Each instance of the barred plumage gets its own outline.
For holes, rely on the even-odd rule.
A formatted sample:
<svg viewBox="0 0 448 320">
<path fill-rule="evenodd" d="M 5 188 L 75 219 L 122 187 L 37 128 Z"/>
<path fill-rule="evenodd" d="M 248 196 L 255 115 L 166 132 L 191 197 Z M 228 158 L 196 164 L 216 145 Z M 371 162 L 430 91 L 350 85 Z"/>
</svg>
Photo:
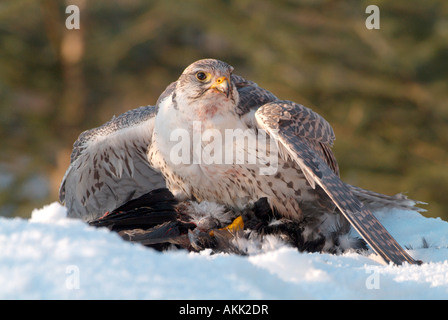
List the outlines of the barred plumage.
<svg viewBox="0 0 448 320">
<path fill-rule="evenodd" d="M 325 119 L 310 109 L 290 101 L 280 100 L 267 90 L 259 87 L 253 82 L 232 74 L 233 68 L 220 60 L 206 59 L 196 62 L 185 69 L 178 81 L 172 83 L 159 98 L 155 107 L 148 106 L 130 111 L 97 128 L 83 133 L 75 143 L 70 166 L 61 185 L 61 201 L 65 200 L 70 215 L 89 220 L 95 219 L 129 200 L 166 185 L 178 199 L 206 200 L 216 202 L 238 211 L 262 198 L 266 198 L 272 208 L 281 216 L 304 226 L 302 238 L 310 243 L 324 237 L 327 243 L 323 247 L 328 249 L 336 245 L 338 236 L 346 236 L 352 225 L 364 239 L 385 261 L 400 264 L 404 262 L 417 263 L 398 244 L 368 209 L 389 205 L 403 206 L 417 210 L 413 201 L 399 196 L 391 197 L 371 192 L 346 184 L 340 180 L 337 162 L 331 150 L 335 137 L 332 127 Z M 200 128 L 212 129 L 224 136 L 225 129 L 241 130 L 246 136 L 233 136 L 238 142 L 218 141 L 225 150 L 260 134 L 263 130 L 267 132 L 269 144 L 262 147 L 258 144 L 254 147 L 244 145 L 243 154 L 248 157 L 256 153 L 257 163 L 233 161 L 229 163 L 208 163 L 202 162 L 178 163 L 173 160 L 173 147 L 177 147 L 172 135 L 175 130 L 182 129 L 190 134 L 187 151 L 190 160 L 209 148 L 212 140 L 199 140 L 199 150 L 194 146 L 197 122 Z M 275 159 L 276 169 L 272 174 L 260 174 L 261 163 L 272 166 Z M 258 154 L 262 148 L 265 156 Z"/>
</svg>

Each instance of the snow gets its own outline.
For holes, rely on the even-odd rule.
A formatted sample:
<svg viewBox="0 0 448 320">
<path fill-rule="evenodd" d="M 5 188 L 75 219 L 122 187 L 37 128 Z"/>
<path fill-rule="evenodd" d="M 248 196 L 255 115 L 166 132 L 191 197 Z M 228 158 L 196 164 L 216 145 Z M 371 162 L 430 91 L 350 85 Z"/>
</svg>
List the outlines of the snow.
<svg viewBox="0 0 448 320">
<path fill-rule="evenodd" d="M 374 255 L 361 255 L 353 252 L 340 255 L 301 253 L 272 239 L 266 242 L 262 249 L 245 257 L 226 254 L 190 253 L 179 251 L 158 252 L 140 245 L 123 241 L 118 235 L 103 228 L 94 228 L 80 221 L 66 218 L 66 208 L 55 202 L 32 212 L 31 219 L 13 218 L 0 218 L 0 299 L 264 299 L 448 299 L 448 223 L 440 219 L 427 218 L 414 211 L 392 210 L 376 213 L 377 217 L 394 236 L 401 245 L 407 247 L 412 256 L 425 262 L 422 266 L 408 265 L 401 266 L 385 265 Z M 423 236 L 429 246 L 422 245 Z"/>
</svg>

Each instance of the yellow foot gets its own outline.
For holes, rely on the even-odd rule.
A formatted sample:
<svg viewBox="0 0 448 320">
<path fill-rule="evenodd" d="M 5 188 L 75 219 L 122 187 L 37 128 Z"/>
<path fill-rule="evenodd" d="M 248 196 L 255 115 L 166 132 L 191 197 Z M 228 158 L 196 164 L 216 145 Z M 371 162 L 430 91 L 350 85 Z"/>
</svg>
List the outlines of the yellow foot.
<svg viewBox="0 0 448 320">
<path fill-rule="evenodd" d="M 244 228 L 244 224 L 242 216 L 238 216 L 232 223 L 227 226 L 223 228 L 218 229 L 219 231 L 223 231 L 227 230 L 229 232 L 233 235 L 237 233 L 238 231 L 242 231 Z M 214 236 L 214 230 L 213 230 L 209 232 L 210 237 L 211 236 Z"/>
</svg>

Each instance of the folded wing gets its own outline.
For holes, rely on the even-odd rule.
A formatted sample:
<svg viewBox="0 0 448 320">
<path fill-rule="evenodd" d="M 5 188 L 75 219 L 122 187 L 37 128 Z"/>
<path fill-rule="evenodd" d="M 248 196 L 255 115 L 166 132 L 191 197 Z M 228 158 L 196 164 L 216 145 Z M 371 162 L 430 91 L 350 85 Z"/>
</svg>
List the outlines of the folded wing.
<svg viewBox="0 0 448 320">
<path fill-rule="evenodd" d="M 293 160 L 300 166 L 311 186 L 319 185 L 339 209 L 344 216 L 378 255 L 382 257 L 387 263 L 392 262 L 398 265 L 407 262 L 412 264 L 417 263 L 395 240 L 360 200 L 353 194 L 348 185 L 341 181 L 337 173 L 335 161 L 330 149 L 334 136 L 330 125 L 320 116 L 304 106 L 288 101 L 279 100 L 262 105 L 255 113 L 255 120 L 258 127 L 265 130 L 269 135 L 277 140 L 282 156 Z"/>
</svg>

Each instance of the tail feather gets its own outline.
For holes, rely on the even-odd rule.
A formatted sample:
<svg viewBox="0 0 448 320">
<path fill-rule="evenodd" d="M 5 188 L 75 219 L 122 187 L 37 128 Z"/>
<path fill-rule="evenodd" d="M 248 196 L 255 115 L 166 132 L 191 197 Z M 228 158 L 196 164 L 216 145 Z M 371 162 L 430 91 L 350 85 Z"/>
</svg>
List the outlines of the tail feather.
<svg viewBox="0 0 448 320">
<path fill-rule="evenodd" d="M 365 205 L 372 211 L 387 208 L 391 208 L 407 210 L 411 210 L 419 212 L 424 212 L 427 210 L 417 206 L 418 205 L 427 203 L 411 199 L 410 199 L 405 195 L 401 193 L 391 196 L 378 193 L 358 187 L 347 184 L 352 193 Z"/>
</svg>

